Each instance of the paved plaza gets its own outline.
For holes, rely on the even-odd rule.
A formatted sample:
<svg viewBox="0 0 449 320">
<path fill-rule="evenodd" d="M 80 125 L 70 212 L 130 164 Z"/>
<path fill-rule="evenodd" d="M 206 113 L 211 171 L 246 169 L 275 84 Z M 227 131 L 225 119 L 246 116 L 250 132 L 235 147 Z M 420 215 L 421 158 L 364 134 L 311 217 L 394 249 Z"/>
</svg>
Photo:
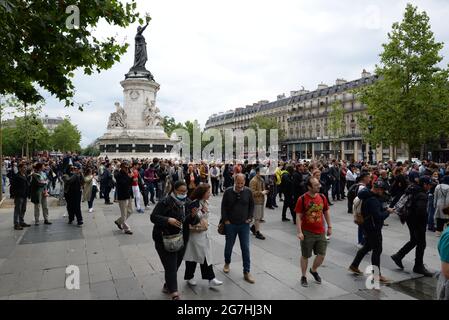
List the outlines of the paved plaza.
<svg viewBox="0 0 449 320">
<path fill-rule="evenodd" d="M 103 200 L 97 199 L 92 214 L 87 214 L 87 203 L 82 204 L 85 225 L 81 228 L 67 224 L 64 207 L 50 206 L 50 218 L 54 225 L 31 226 L 23 231 L 14 231 L 12 227 L 12 209 L 5 206 L 0 211 L 0 299 L 168 299 L 161 291 L 164 280 L 163 268 L 154 247 L 151 236 L 153 225 L 149 220 L 151 209 L 142 214 L 133 214 L 129 221 L 134 235 L 123 235 L 112 222 L 119 216 L 118 203 L 110 206 L 103 205 Z M 331 209 L 334 233 L 329 244 L 326 259 L 319 271 L 323 279 L 322 285 L 315 284 L 309 274 L 309 288 L 300 287 L 299 242 L 296 237 L 296 227 L 290 222 L 281 222 L 281 208 L 274 210 L 266 209 L 262 233 L 266 236 L 266 240 L 251 239 L 251 270 L 256 280 L 255 284 L 245 283 L 242 274 L 242 263 L 238 241 L 234 248 L 230 274 L 223 274 L 224 236 L 219 235 L 215 229 L 219 218 L 221 197 L 211 197 L 211 233 L 213 241 L 214 263 L 217 278 L 225 282 L 221 287 L 209 289 L 207 281 L 200 281 L 199 266 L 196 273 L 197 287 L 189 287 L 183 279 L 184 263 L 177 274 L 182 299 L 202 300 L 207 299 L 291 299 L 295 300 L 320 299 L 348 299 L 352 300 L 375 299 L 433 299 L 435 279 L 425 279 L 412 272 L 414 251 L 404 259 L 405 271 L 398 270 L 389 256 L 399 249 L 408 239 L 408 229 L 401 225 L 397 217 L 393 216 L 388 219 L 389 226 L 383 228 L 383 252 L 381 260 L 382 273 L 395 282 L 389 286 L 382 286 L 380 291 L 365 289 L 366 277 L 356 277 L 346 271 L 356 252 L 356 239 L 357 227 L 352 221 L 352 215 L 346 214 L 346 201 L 335 202 Z M 440 262 L 436 247 L 438 239 L 433 233 L 428 233 L 425 262 L 430 270 L 439 270 Z M 65 273 L 67 265 L 77 265 L 80 269 L 80 290 L 65 289 Z M 33 219 L 33 208 L 29 203 L 25 221 L 31 223 Z M 371 262 L 368 255 L 360 266 L 362 270 Z"/>
</svg>

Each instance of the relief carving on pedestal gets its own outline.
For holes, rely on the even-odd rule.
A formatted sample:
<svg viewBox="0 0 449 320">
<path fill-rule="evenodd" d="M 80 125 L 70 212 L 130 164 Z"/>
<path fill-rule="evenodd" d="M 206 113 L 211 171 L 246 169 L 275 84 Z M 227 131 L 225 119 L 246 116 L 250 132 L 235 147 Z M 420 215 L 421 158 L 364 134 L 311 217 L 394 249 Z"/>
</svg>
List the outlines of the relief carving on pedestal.
<svg viewBox="0 0 449 320">
<path fill-rule="evenodd" d="M 145 108 L 143 112 L 144 120 L 147 127 L 151 127 L 160 126 L 162 125 L 162 119 L 160 115 L 159 114 L 160 110 L 155 106 L 155 101 L 150 102 L 148 98 L 147 97 L 145 105 Z"/>
<path fill-rule="evenodd" d="M 116 112 L 112 113 L 111 113 L 108 124 L 108 129 L 121 128 L 127 128 L 127 124 L 126 120 L 127 118 L 126 114 L 124 110 L 120 105 L 120 103 L 116 102 L 115 104 L 116 108 Z"/>
</svg>

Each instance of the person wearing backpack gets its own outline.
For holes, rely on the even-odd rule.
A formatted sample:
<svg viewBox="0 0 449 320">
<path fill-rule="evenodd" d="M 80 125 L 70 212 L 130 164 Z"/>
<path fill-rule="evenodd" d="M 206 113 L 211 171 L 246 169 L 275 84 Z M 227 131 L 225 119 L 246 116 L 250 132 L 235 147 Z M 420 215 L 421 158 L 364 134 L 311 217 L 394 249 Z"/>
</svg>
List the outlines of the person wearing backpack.
<svg viewBox="0 0 449 320">
<path fill-rule="evenodd" d="M 405 194 L 410 194 L 411 196 L 408 212 L 405 218 L 410 234 L 410 240 L 395 254 L 391 256 L 392 259 L 400 269 L 405 269 L 402 263 L 402 259 L 412 250 L 416 247 L 415 265 L 412 271 L 427 277 L 432 277 L 433 273 L 429 272 L 425 267 L 423 262 L 425 247 L 426 249 L 426 231 L 428 214 L 427 211 L 427 202 L 428 200 L 427 193 L 432 187 L 432 180 L 429 176 L 424 176 L 419 179 L 419 184 L 412 184 L 406 189 Z"/>
<path fill-rule="evenodd" d="M 368 252 L 372 251 L 371 260 L 371 264 L 378 267 L 379 275 L 379 281 L 382 283 L 388 283 L 388 279 L 381 275 L 380 266 L 380 259 L 382 251 L 382 229 L 385 219 L 394 211 L 391 207 L 385 210 L 382 202 L 382 198 L 386 187 L 382 181 L 377 181 L 373 186 L 372 191 L 364 187 L 358 194 L 358 198 L 355 202 L 361 201 L 361 213 L 362 219 L 358 221 L 359 225 L 363 232 L 365 239 L 365 243 L 361 249 L 359 249 L 353 261 L 349 267 L 349 271 L 357 275 L 363 275 L 363 272 L 359 270 L 360 263 Z M 356 217 L 357 212 L 353 213 Z"/>
<path fill-rule="evenodd" d="M 301 284 L 304 287 L 309 287 L 306 276 L 308 261 L 311 257 L 313 252 L 316 256 L 312 267 L 309 271 L 315 279 L 316 283 L 321 284 L 322 280 L 317 271 L 318 267 L 322 264 L 325 258 L 327 246 L 326 233 L 324 219 L 327 224 L 327 236 L 331 236 L 332 232 L 332 226 L 329 213 L 329 206 L 325 196 L 319 193 L 321 185 L 318 179 L 311 177 L 307 182 L 308 192 L 301 196 L 296 204 L 295 211 L 297 215 L 297 237 L 299 238 L 301 246 L 301 273 L 302 271 Z"/>
</svg>

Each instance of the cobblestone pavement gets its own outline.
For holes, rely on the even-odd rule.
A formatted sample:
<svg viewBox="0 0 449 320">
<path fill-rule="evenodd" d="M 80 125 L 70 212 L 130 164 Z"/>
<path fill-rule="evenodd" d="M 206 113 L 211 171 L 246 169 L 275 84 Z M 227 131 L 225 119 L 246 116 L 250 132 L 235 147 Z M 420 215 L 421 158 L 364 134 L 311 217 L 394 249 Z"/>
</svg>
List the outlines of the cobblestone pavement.
<svg viewBox="0 0 449 320">
<path fill-rule="evenodd" d="M 33 226 L 22 231 L 14 231 L 12 227 L 12 208 L 0 208 L 0 299 L 168 299 L 161 291 L 164 276 L 163 269 L 151 238 L 152 224 L 148 216 L 154 206 L 143 214 L 134 213 L 128 221 L 134 232 L 133 236 L 122 234 L 112 222 L 120 215 L 118 205 L 104 206 L 103 200 L 97 199 L 92 214 L 87 213 L 87 203 L 82 204 L 85 226 L 81 228 L 66 224 L 65 207 L 50 207 L 50 217 L 53 225 Z M 223 287 L 209 289 L 207 281 L 200 280 L 199 267 L 196 274 L 198 285 L 192 288 L 183 281 L 184 264 L 179 268 L 178 279 L 182 298 L 198 300 L 209 299 L 355 299 L 432 299 L 436 280 L 423 278 L 412 272 L 414 251 L 404 259 L 405 271 L 398 270 L 389 257 L 408 240 L 408 231 L 394 215 L 387 220 L 389 224 L 383 231 L 384 238 L 381 264 L 383 274 L 395 282 L 390 286 L 382 286 L 381 291 L 365 289 L 366 278 L 354 276 L 346 271 L 356 252 L 356 227 L 352 221 L 352 216 L 346 213 L 346 201 L 337 202 L 331 208 L 334 234 L 330 240 L 324 265 L 319 270 L 324 282 L 320 285 L 314 283 L 309 276 L 309 288 L 300 287 L 299 257 L 300 253 L 295 226 L 290 222 L 281 222 L 281 208 L 274 210 L 265 209 L 265 222 L 262 226 L 262 233 L 266 236 L 266 240 L 251 239 L 251 271 L 256 280 L 256 284 L 248 284 L 243 279 L 239 244 L 235 244 L 230 274 L 223 274 L 224 237 L 217 233 L 216 226 L 218 221 L 221 196 L 211 198 L 211 232 L 213 240 L 214 265 L 217 278 L 224 281 Z M 438 270 L 440 263 L 436 248 L 438 239 L 433 233 L 428 233 L 425 262 L 430 270 Z M 65 289 L 65 273 L 67 265 L 77 265 L 80 270 L 80 290 Z M 33 219 L 33 207 L 29 204 L 25 220 L 30 224 Z M 361 270 L 371 263 L 368 255 L 361 264 Z"/>
</svg>

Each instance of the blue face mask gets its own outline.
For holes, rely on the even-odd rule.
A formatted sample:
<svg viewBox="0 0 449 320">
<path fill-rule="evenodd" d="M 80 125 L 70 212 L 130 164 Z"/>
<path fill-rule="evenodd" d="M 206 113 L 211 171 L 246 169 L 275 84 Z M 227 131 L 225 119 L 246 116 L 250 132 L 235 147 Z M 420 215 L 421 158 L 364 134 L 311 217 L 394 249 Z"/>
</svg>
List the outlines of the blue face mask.
<svg viewBox="0 0 449 320">
<path fill-rule="evenodd" d="M 185 194 L 178 195 L 177 193 L 176 197 L 178 200 L 183 201 L 187 198 L 187 195 Z"/>
</svg>

